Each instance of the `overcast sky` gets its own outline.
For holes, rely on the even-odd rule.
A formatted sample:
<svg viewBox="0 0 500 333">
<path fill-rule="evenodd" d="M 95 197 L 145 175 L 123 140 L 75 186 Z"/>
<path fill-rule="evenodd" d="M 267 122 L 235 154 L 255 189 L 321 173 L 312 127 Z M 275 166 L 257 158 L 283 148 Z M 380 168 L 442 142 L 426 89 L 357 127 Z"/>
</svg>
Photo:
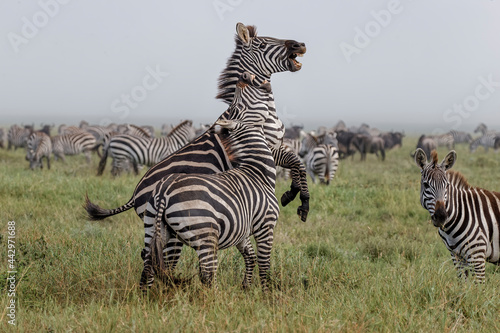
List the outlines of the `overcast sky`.
<svg viewBox="0 0 500 333">
<path fill-rule="evenodd" d="M 417 129 L 428 132 L 455 129 L 471 131 L 480 121 L 500 130 L 500 0 L 478 0 L 301 1 L 227 0 L 189 1 L 138 1 L 124 0 L 106 1 L 50 0 L 28 1 L 0 1 L 0 67 L 0 101 L 1 123 L 41 122 L 76 123 L 83 119 L 91 123 L 126 122 L 159 126 L 165 122 L 176 123 L 182 119 L 193 119 L 195 123 L 214 121 L 228 106 L 215 98 L 218 77 L 233 49 L 236 22 L 255 25 L 260 35 L 306 42 L 307 54 L 299 60 L 304 64 L 300 72 L 273 74 L 272 81 L 278 112 L 285 124 L 304 124 L 311 129 L 321 125 L 332 126 L 341 118 L 349 126 L 364 123 L 383 129 Z"/>
</svg>

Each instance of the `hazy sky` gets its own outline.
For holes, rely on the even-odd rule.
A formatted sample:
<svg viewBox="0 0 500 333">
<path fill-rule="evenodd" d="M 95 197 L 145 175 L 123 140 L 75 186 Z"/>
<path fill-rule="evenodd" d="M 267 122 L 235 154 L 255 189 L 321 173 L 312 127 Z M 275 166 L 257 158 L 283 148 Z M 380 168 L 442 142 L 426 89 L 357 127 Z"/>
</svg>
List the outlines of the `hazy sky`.
<svg viewBox="0 0 500 333">
<path fill-rule="evenodd" d="M 454 128 L 470 131 L 481 121 L 500 131 L 500 0 L 478 0 L 301 1 L 227 0 L 189 1 L 136 1 L 126 0 L 104 1 L 53 0 L 25 1 L 0 1 L 1 64 L 0 69 L 0 110 L 3 123 L 39 122 L 76 123 L 83 119 L 91 123 L 126 122 L 159 126 L 165 122 L 176 123 L 182 119 L 193 119 L 195 123 L 214 121 L 228 106 L 215 98 L 218 77 L 234 47 L 235 26 L 237 22 L 256 25 L 259 35 L 298 40 L 307 44 L 307 54 L 299 60 L 304 64 L 300 72 L 273 74 L 272 81 L 278 112 L 285 124 L 303 124 L 312 129 L 319 125 L 333 126 L 341 118 L 348 126 L 363 123 L 383 129 L 423 129 L 430 132 Z"/>
</svg>

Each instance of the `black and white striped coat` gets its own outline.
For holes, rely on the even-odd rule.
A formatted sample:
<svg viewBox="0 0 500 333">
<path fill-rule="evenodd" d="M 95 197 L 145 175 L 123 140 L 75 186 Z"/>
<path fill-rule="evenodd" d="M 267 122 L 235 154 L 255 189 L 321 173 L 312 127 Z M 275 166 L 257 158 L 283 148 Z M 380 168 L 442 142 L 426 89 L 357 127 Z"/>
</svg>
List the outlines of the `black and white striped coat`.
<svg viewBox="0 0 500 333">
<path fill-rule="evenodd" d="M 485 261 L 500 265 L 500 193 L 470 186 L 463 175 L 458 172 L 450 171 L 456 160 L 456 152 L 451 150 L 439 165 L 436 151 L 433 151 L 431 161 L 426 164 L 427 158 L 423 150 L 417 149 L 415 156 L 416 164 L 421 168 L 421 187 L 420 196 L 422 206 L 429 211 L 434 226 L 439 228 L 438 232 L 451 254 L 454 263 L 460 276 L 469 274 L 467 268 L 472 268 L 479 283 L 485 280 Z"/>
<path fill-rule="evenodd" d="M 316 177 L 319 177 L 320 183 L 329 185 L 332 179 L 333 179 L 338 168 L 339 158 L 338 150 L 334 145 L 321 143 L 316 137 L 308 133 L 302 140 L 301 148 L 299 154 L 304 160 L 306 165 L 306 169 L 313 182 L 316 183 Z"/>
<path fill-rule="evenodd" d="M 43 132 L 38 132 L 38 131 L 31 134 L 27 141 L 27 153 L 26 158 L 30 163 L 30 167 L 33 171 L 36 168 L 43 168 L 42 158 L 45 158 L 47 162 L 47 168 L 50 169 L 50 156 L 52 152 L 52 144 L 50 136 Z"/>
<path fill-rule="evenodd" d="M 494 148 L 496 152 L 497 150 L 498 152 L 498 148 L 495 144 L 500 137 L 500 133 L 488 132 L 480 137 L 475 139 L 471 142 L 469 147 L 471 153 L 475 152 L 479 146 L 483 146 L 485 150 L 485 152 L 488 152 L 489 148 Z"/>
<path fill-rule="evenodd" d="M 145 247 L 142 253 L 144 268 L 141 278 L 141 287 L 149 287 L 153 282 L 155 273 L 161 277 L 170 274 L 163 259 L 163 249 L 170 238 L 176 237 L 196 251 L 199 259 L 201 281 L 209 285 L 215 281 L 215 274 L 218 266 L 217 251 L 236 246 L 244 258 L 246 267 L 243 286 L 247 287 L 251 284 L 256 258 L 259 266 L 259 273 L 263 289 L 268 290 L 267 282 L 273 238 L 273 232 L 279 213 L 279 206 L 274 194 L 275 184 L 275 168 L 274 161 L 261 127 L 255 127 L 234 121 L 219 120 L 215 123 L 228 133 L 221 135 L 222 142 L 236 168 L 215 175 L 197 174 L 171 174 L 157 184 L 148 203 L 144 217 L 145 229 Z M 256 241 L 257 257 L 250 241 L 252 234 Z"/>
<path fill-rule="evenodd" d="M 9 130 L 7 134 L 8 146 L 9 151 L 13 146 L 15 148 L 14 149 L 26 147 L 27 141 L 32 132 L 33 131 L 29 128 L 24 128 L 17 125 L 12 125 L 9 129 Z"/>
<path fill-rule="evenodd" d="M 135 174 L 139 172 L 139 166 L 143 165 L 150 166 L 159 162 L 185 145 L 194 138 L 194 129 L 191 121 L 186 120 L 171 131 L 167 137 L 155 138 L 147 138 L 124 134 L 112 136 L 104 151 L 97 175 L 101 175 L 104 170 L 105 162 L 109 155 L 113 160 L 111 173 L 115 176 L 119 175 L 124 168 L 130 163 L 133 167 Z"/>
<path fill-rule="evenodd" d="M 91 159 L 91 152 L 95 145 L 96 141 L 93 135 L 84 131 L 79 133 L 70 134 L 64 135 L 59 135 L 52 137 L 52 150 L 54 154 L 55 159 L 60 158 L 65 163 L 65 155 L 77 155 L 83 153 L 86 157 L 87 163 L 90 163 Z"/>
</svg>

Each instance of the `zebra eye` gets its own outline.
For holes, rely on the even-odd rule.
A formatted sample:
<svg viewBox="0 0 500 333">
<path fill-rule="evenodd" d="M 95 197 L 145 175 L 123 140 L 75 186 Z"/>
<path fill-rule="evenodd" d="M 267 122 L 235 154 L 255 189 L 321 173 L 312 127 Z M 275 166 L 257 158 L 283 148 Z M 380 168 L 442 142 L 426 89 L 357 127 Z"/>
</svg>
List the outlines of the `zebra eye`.
<svg viewBox="0 0 500 333">
<path fill-rule="evenodd" d="M 426 182 L 423 182 L 422 184 L 425 189 L 427 189 L 431 186 Z"/>
<path fill-rule="evenodd" d="M 259 45 L 260 50 L 261 49 L 265 49 L 267 46 L 267 44 L 263 42 Z"/>
</svg>

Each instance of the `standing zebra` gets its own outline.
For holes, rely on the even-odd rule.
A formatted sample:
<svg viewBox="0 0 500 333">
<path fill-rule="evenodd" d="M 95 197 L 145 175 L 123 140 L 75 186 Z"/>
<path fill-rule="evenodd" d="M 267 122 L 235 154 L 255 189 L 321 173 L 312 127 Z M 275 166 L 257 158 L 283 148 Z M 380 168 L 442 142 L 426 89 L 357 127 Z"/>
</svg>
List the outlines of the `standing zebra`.
<svg viewBox="0 0 500 333">
<path fill-rule="evenodd" d="M 274 194 L 275 186 L 275 167 L 273 158 L 261 128 L 247 125 L 238 121 L 218 120 L 215 124 L 222 127 L 220 137 L 224 146 L 236 167 L 231 170 L 212 175 L 202 174 L 171 174 L 158 182 L 148 202 L 144 217 L 145 229 L 145 247 L 141 254 L 145 264 L 140 283 L 142 290 L 152 285 L 155 274 L 161 278 L 171 274 L 163 259 L 164 246 L 170 238 L 176 237 L 196 251 L 200 262 L 199 271 L 201 281 L 209 286 L 216 281 L 216 272 L 218 264 L 217 251 L 236 246 L 244 258 L 246 268 L 242 287 L 247 287 L 251 284 L 253 270 L 257 259 L 262 287 L 265 292 L 268 288 L 267 283 L 274 229 L 279 213 L 279 206 Z M 250 241 L 252 234 L 256 241 L 257 257 Z"/>
<path fill-rule="evenodd" d="M 310 134 L 307 134 L 302 141 L 301 148 L 299 152 L 299 155 L 304 158 L 307 172 L 315 184 L 317 175 L 321 184 L 329 185 L 331 180 L 333 179 L 338 168 L 339 158 L 338 149 L 334 146 L 330 144 L 319 143 L 317 138 Z"/>
<path fill-rule="evenodd" d="M 469 133 L 461 131 L 451 130 L 448 134 L 452 135 L 454 144 L 467 143 L 471 143 L 472 141 L 472 137 Z"/>
<path fill-rule="evenodd" d="M 31 128 L 27 127 L 23 128 L 17 125 L 12 125 L 9 129 L 8 134 L 7 132 L 8 147 L 9 151 L 13 146 L 16 151 L 18 147 L 19 148 L 26 147 L 26 144 L 28 139 L 32 132 Z"/>
<path fill-rule="evenodd" d="M 116 177 L 123 170 L 125 165 L 131 163 L 135 174 L 139 174 L 139 165 L 151 166 L 159 162 L 182 147 L 194 138 L 194 129 L 191 121 L 186 120 L 174 128 L 167 137 L 157 138 L 147 138 L 124 134 L 113 136 L 105 148 L 99 165 L 98 176 L 103 173 L 108 155 L 113 159 L 111 174 Z"/>
<path fill-rule="evenodd" d="M 93 135 L 89 133 L 85 132 L 72 134 L 64 135 L 59 135 L 52 137 L 52 148 L 54 155 L 55 159 L 60 158 L 65 163 L 65 155 L 76 155 L 82 153 L 86 156 L 87 163 L 90 163 L 91 159 L 91 152 L 95 145 L 96 141 Z"/>
<path fill-rule="evenodd" d="M 30 163 L 30 167 L 33 171 L 36 168 L 43 168 L 42 158 L 45 157 L 47 162 L 47 168 L 50 169 L 50 156 L 52 152 L 52 144 L 50 136 L 43 132 L 36 131 L 32 133 L 28 139 L 27 144 L 27 153 L 26 158 Z"/>
<path fill-rule="evenodd" d="M 472 268 L 479 282 L 483 282 L 485 277 L 485 261 L 500 264 L 500 193 L 470 186 L 464 176 L 458 172 L 448 171 L 454 164 L 456 160 L 456 151 L 450 151 L 439 165 L 437 151 L 432 151 L 430 163 L 426 163 L 427 159 L 425 152 L 421 149 L 417 149 L 414 160 L 421 170 L 421 183 L 420 198 L 422 206 L 429 211 L 434 226 L 439 228 L 438 232 L 451 254 L 455 266 L 458 270 L 459 276 L 468 275 L 467 267 Z"/>
<path fill-rule="evenodd" d="M 498 151 L 496 147 L 495 148 L 495 143 L 498 138 L 500 138 L 500 134 L 495 133 L 491 132 L 484 133 L 481 137 L 477 138 L 471 142 L 469 147 L 471 153 L 475 152 L 479 146 L 483 146 L 485 150 L 485 152 L 488 152 L 489 148 L 491 147 L 495 149 L 495 151 Z"/>
</svg>

